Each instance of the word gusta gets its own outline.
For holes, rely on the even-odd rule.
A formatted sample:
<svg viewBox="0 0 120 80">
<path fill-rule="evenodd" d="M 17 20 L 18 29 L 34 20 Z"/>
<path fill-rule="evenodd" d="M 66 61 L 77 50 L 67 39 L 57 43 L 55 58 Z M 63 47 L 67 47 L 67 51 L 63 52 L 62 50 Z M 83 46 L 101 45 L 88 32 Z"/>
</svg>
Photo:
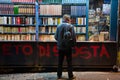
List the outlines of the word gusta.
<svg viewBox="0 0 120 80">
<path fill-rule="evenodd" d="M 9 44 L 2 44 L 1 49 L 2 47 L 1 51 L 2 55 L 7 56 L 18 55 L 19 57 L 19 54 L 22 54 L 26 56 L 30 56 L 34 54 L 38 54 L 40 58 L 41 57 L 48 57 L 48 58 L 52 56 L 58 57 L 56 56 L 58 56 L 58 52 L 57 47 L 56 45 L 52 45 L 48 44 L 42 45 L 40 44 L 37 46 L 36 47 L 30 44 L 19 44 L 15 45 Z M 105 57 L 109 59 L 110 58 L 110 54 L 107 50 L 106 46 L 103 44 L 101 45 L 92 45 L 88 47 L 89 46 L 75 46 L 73 50 L 73 55 L 71 56 L 75 57 L 79 57 L 85 59 L 89 59 L 98 57 L 102 58 L 100 57 Z"/>
</svg>

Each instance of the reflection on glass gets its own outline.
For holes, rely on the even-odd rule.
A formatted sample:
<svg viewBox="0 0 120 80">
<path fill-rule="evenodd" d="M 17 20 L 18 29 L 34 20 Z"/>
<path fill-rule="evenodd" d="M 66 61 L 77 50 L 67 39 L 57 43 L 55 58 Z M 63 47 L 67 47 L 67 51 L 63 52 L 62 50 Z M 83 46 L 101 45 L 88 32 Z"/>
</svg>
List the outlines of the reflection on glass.
<svg viewBox="0 0 120 80">
<path fill-rule="evenodd" d="M 111 0 L 90 0 L 89 15 L 89 24 L 88 29 L 89 41 L 109 41 L 110 27 L 110 17 L 111 3 L 110 5 Z"/>
</svg>

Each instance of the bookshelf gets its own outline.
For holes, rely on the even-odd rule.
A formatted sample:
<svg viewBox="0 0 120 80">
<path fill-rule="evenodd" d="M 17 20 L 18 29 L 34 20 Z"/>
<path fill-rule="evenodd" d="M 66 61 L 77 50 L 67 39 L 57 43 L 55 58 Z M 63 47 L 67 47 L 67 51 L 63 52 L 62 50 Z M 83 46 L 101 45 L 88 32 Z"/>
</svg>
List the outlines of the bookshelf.
<svg viewBox="0 0 120 80">
<path fill-rule="evenodd" d="M 35 41 L 36 35 L 36 30 L 35 25 L 36 27 L 35 12 L 35 4 L 34 4 L 36 0 L 0 0 L 0 41 Z"/>
<path fill-rule="evenodd" d="M 6 38 L 4 39 L 4 34 L 8 39 L 9 34 L 10 36 L 14 35 L 18 35 L 21 37 L 19 38 L 14 40 L 14 37 L 12 40 L 12 36 L 9 40 L 17 41 L 15 40 L 22 41 L 23 41 L 22 37 L 20 36 L 24 35 L 28 36 L 29 34 L 29 39 L 25 41 L 31 40 L 32 41 L 55 41 L 54 36 L 56 29 L 57 25 L 61 23 L 62 23 L 62 17 L 64 14 L 68 14 L 71 15 L 72 24 L 76 27 L 74 27 L 76 34 L 76 39 L 78 42 L 81 41 L 90 41 L 90 39 L 95 35 L 96 37 L 96 35 L 100 38 L 99 26 L 103 23 L 103 22 L 105 19 L 109 27 L 110 25 L 111 27 L 110 22 L 111 17 L 110 14 L 111 3 L 107 2 L 100 2 L 94 1 L 98 3 L 96 4 L 92 4 L 92 7 L 91 5 L 91 1 L 95 2 L 92 0 L 90 0 L 90 2 L 89 4 L 89 0 L 0 0 L 0 34 L 2 35 L 0 39 L 1 40 L 7 40 Z M 108 35 L 108 39 L 105 41 L 110 41 L 110 36 L 112 35 L 111 31 L 107 31 L 109 32 L 104 35 Z M 99 4 L 103 6 L 98 6 Z M 36 3 L 38 4 L 36 7 Z M 38 9 L 35 8 L 38 7 Z M 90 4 L 90 8 L 89 5 Z M 38 11 L 38 15 L 37 13 Z M 47 40 L 46 38 L 47 36 Z M 48 38 L 49 36 L 49 40 Z"/>
<path fill-rule="evenodd" d="M 55 41 L 54 37 L 54 33 L 55 35 L 57 25 L 62 23 L 62 16 L 65 14 L 67 14 L 71 15 L 71 21 L 72 19 L 71 24 L 73 24 L 75 27 L 74 28 L 77 36 L 76 37 L 77 41 L 83 41 L 87 40 L 87 28 L 88 22 L 87 22 L 88 20 L 87 15 L 88 17 L 87 9 L 88 11 L 87 6 L 88 8 L 87 1 L 89 4 L 89 1 L 87 0 L 42 0 L 42 2 L 38 2 L 39 4 L 39 23 L 40 21 L 39 26 L 39 41 Z"/>
</svg>

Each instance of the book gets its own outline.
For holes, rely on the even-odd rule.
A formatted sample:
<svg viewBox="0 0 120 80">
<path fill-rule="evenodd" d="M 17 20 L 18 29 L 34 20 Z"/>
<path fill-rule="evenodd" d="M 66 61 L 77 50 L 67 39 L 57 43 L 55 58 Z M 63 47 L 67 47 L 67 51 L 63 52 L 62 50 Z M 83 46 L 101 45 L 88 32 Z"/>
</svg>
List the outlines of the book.
<svg viewBox="0 0 120 80">
<path fill-rule="evenodd" d="M 14 14 L 19 14 L 19 8 L 16 4 L 14 7 Z"/>
<path fill-rule="evenodd" d="M 3 33 L 3 28 L 5 27 L 1 26 L 0 27 L 0 33 Z"/>
<path fill-rule="evenodd" d="M 85 35 L 77 35 L 77 39 L 75 40 L 80 41 L 85 41 Z"/>
<path fill-rule="evenodd" d="M 40 26 L 42 27 L 39 27 L 39 32 L 41 33 L 45 33 L 46 29 L 44 26 Z"/>
<path fill-rule="evenodd" d="M 56 28 L 58 27 L 54 26 L 52 27 L 52 31 L 50 32 L 55 33 L 56 32 Z"/>
</svg>

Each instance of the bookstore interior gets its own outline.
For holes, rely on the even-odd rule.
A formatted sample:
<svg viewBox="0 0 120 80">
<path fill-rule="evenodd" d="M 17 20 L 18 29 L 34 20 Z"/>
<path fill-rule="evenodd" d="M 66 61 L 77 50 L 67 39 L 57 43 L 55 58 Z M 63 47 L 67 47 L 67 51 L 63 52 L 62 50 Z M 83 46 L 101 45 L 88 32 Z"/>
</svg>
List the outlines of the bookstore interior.
<svg viewBox="0 0 120 80">
<path fill-rule="evenodd" d="M 73 23 L 76 34 L 76 39 L 78 42 L 81 41 L 96 41 L 100 42 L 107 41 L 111 41 L 112 32 L 113 28 L 111 28 L 111 6 L 112 0 L 0 0 L 0 41 L 44 41 L 42 42 L 49 41 L 55 41 L 54 36 L 55 31 L 58 24 L 62 23 L 62 16 L 65 14 L 69 14 L 71 17 L 71 23 L 72 25 Z M 114 32 L 116 38 L 117 34 L 117 30 L 116 32 Z M 38 9 L 36 9 L 36 4 L 38 4 Z M 114 41 L 117 39 L 112 40 Z"/>
</svg>

